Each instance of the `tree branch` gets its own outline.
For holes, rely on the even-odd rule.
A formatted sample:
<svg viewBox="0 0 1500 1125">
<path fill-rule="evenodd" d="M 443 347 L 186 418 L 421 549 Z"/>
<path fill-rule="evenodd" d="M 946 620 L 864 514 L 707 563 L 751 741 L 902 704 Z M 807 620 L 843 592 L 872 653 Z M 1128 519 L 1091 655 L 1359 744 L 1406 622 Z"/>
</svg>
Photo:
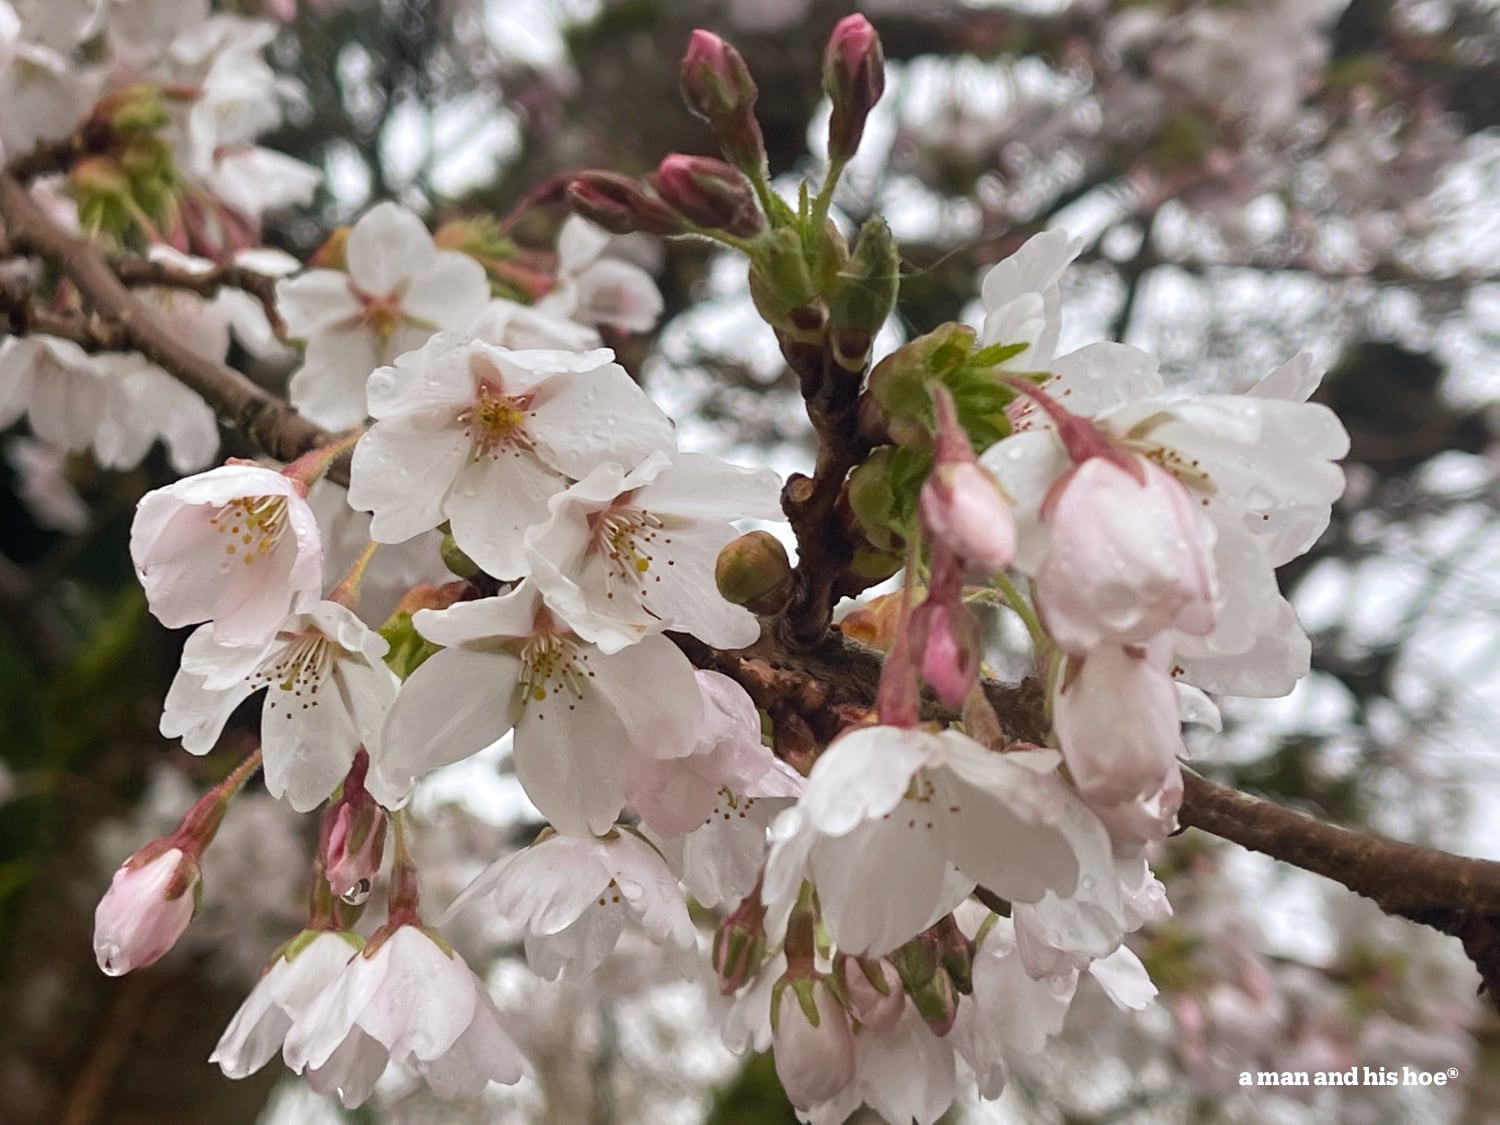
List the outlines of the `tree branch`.
<svg viewBox="0 0 1500 1125">
<path fill-rule="evenodd" d="M 300 416 L 283 400 L 260 387 L 238 371 L 200 355 L 162 326 L 151 310 L 125 287 L 96 247 L 51 223 L 16 177 L 8 170 L 0 173 L 0 216 L 11 239 L 27 246 L 59 267 L 103 317 L 118 324 L 130 346 L 155 362 L 210 402 L 226 422 L 240 429 L 271 456 L 289 462 L 302 452 L 330 444 L 334 437 Z"/>
<path fill-rule="evenodd" d="M 242 290 L 259 301 L 275 334 L 282 339 L 286 338 L 287 330 L 277 307 L 275 289 L 278 278 L 232 264 L 221 264 L 199 271 L 184 268 L 165 262 L 130 256 L 121 256 L 109 260 L 108 265 L 121 282 L 128 287 L 152 286 L 185 290 L 209 298 L 225 287 Z"/>
</svg>

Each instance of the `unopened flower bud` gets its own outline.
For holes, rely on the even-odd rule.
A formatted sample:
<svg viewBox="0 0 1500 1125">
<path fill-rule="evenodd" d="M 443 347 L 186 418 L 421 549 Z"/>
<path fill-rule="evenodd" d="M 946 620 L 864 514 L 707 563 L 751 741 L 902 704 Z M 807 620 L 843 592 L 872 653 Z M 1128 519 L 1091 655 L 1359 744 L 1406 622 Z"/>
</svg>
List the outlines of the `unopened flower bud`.
<svg viewBox="0 0 1500 1125">
<path fill-rule="evenodd" d="M 586 171 L 575 176 L 567 191 L 567 199 L 574 212 L 592 221 L 613 234 L 643 232 L 660 235 L 681 234 L 685 228 L 679 216 L 663 202 L 650 195 L 634 180 L 627 176 L 603 171 Z"/>
<path fill-rule="evenodd" d="M 695 30 L 681 64 L 680 87 L 685 103 L 691 111 L 711 124 L 727 160 L 750 175 L 760 174 L 766 160 L 762 133 L 753 111 L 758 91 L 742 56 L 724 40 L 707 31 Z"/>
<path fill-rule="evenodd" d="M 849 957 L 841 954 L 835 964 L 847 998 L 849 1014 L 867 1031 L 882 1031 L 894 1026 L 905 1006 L 905 996 L 899 975 L 889 960 Z"/>
<path fill-rule="evenodd" d="M 709 157 L 680 154 L 665 157 L 649 181 L 664 202 L 699 227 L 723 231 L 742 238 L 755 237 L 764 227 L 764 221 L 750 186 L 742 174 L 729 164 Z"/>
<path fill-rule="evenodd" d="M 824 90 L 832 102 L 828 146 L 830 159 L 842 162 L 850 159 L 857 151 L 869 113 L 883 94 L 885 83 L 884 57 L 878 35 L 863 15 L 854 14 L 844 18 L 834 28 L 825 51 L 822 80 Z"/>
<path fill-rule="evenodd" d="M 959 600 L 947 601 L 931 597 L 913 611 L 911 619 L 912 644 L 922 676 L 945 706 L 960 709 L 970 689 L 977 680 L 980 662 L 980 638 L 978 625 L 972 613 Z"/>
<path fill-rule="evenodd" d="M 163 101 L 160 88 L 150 84 L 137 83 L 109 92 L 96 103 L 84 128 L 101 127 L 110 129 L 119 134 L 137 134 L 165 127 L 170 119 Z"/>
<path fill-rule="evenodd" d="M 346 269 L 346 248 L 352 229 L 348 226 L 340 226 L 332 231 L 328 237 L 314 252 L 309 264 L 312 268 L 342 271 Z"/>
<path fill-rule="evenodd" d="M 774 986 L 772 1002 L 773 1053 L 776 1072 L 791 1103 L 802 1110 L 830 1099 L 852 1081 L 855 1073 L 854 1044 L 849 1017 L 822 975 L 797 975 L 789 972 Z"/>
<path fill-rule="evenodd" d="M 782 227 L 757 243 L 749 278 L 751 297 L 760 316 L 775 328 L 792 328 L 804 336 L 812 330 L 801 322 L 810 318 L 801 316 L 792 321 L 793 314 L 814 300 L 817 295 L 817 289 L 806 259 L 801 238 L 796 230 Z"/>
<path fill-rule="evenodd" d="M 324 851 L 324 873 L 331 891 L 350 905 L 360 905 L 368 897 L 380 870 L 386 835 L 386 814 L 364 787 L 370 759 L 362 746 L 356 754 L 338 800 L 329 811 L 332 821 Z"/>
<path fill-rule="evenodd" d="M 440 557 L 444 565 L 451 573 L 460 578 L 467 579 L 472 578 L 481 573 L 480 566 L 459 548 L 451 532 L 444 535 L 440 548 Z"/>
<path fill-rule="evenodd" d="M 852 253 L 839 270 L 828 299 L 836 359 L 849 370 L 862 370 L 869 357 L 870 346 L 894 307 L 899 285 L 899 253 L 886 221 L 873 215 L 862 227 Z"/>
<path fill-rule="evenodd" d="M 772 615 L 784 607 L 792 592 L 792 570 L 784 545 L 768 531 L 759 530 L 742 535 L 725 546 L 718 556 L 715 571 L 715 581 L 720 594 L 728 601 L 762 615 Z"/>
<path fill-rule="evenodd" d="M 907 995 L 911 998 L 919 1013 L 935 1034 L 941 1037 L 950 1032 L 957 1015 L 958 998 L 947 970 L 943 965 L 943 947 L 936 934 L 928 929 L 899 948 L 891 957 Z"/>
<path fill-rule="evenodd" d="M 100 969 L 109 976 L 119 976 L 155 962 L 169 951 L 185 930 L 195 912 L 201 881 L 197 862 L 177 847 L 162 848 L 163 841 L 156 841 L 137 852 L 116 871 L 109 888 L 96 908 L 93 946 Z"/>
<path fill-rule="evenodd" d="M 871 372 L 867 391 L 881 406 L 890 439 L 903 446 L 921 451 L 932 448 L 932 401 L 929 388 L 934 381 L 940 382 L 953 375 L 968 363 L 975 337 L 973 328 L 949 322 L 910 342 L 884 358 Z"/>
<path fill-rule="evenodd" d="M 718 977 L 720 994 L 729 995 L 741 988 L 752 979 L 759 969 L 764 958 L 766 943 L 762 922 L 763 912 L 757 901 L 752 910 L 739 909 L 724 920 L 716 932 L 712 949 L 712 965 Z"/>
</svg>

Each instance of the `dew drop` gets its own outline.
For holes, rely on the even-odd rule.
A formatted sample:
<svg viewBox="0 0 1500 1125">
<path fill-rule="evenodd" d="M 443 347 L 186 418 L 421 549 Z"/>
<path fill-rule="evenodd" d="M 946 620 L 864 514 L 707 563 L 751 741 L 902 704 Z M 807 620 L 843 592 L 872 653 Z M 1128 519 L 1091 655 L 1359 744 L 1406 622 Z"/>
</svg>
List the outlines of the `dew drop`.
<svg viewBox="0 0 1500 1125">
<path fill-rule="evenodd" d="M 363 878 L 339 895 L 341 901 L 351 906 L 361 906 L 370 898 L 373 888 L 373 881 L 368 878 Z"/>
</svg>

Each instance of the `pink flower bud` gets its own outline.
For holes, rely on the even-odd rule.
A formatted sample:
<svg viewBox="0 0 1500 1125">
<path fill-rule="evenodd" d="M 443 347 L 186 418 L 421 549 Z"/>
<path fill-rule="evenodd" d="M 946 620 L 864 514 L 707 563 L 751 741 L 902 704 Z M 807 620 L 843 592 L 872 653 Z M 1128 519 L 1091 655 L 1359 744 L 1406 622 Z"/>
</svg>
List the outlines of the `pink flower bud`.
<svg viewBox="0 0 1500 1125">
<path fill-rule="evenodd" d="M 993 477 L 974 461 L 936 465 L 922 486 L 919 503 L 920 517 L 929 535 L 952 551 L 965 571 L 992 575 L 1004 569 L 1014 559 L 1017 534 L 1013 511 Z"/>
<path fill-rule="evenodd" d="M 698 226 L 748 238 L 757 235 L 763 229 L 764 223 L 752 190 L 742 174 L 728 164 L 709 157 L 673 154 L 663 159 L 650 181 L 664 202 Z"/>
<path fill-rule="evenodd" d="M 762 913 L 757 902 L 754 912 L 747 912 L 742 908 L 724 920 L 716 932 L 712 949 L 712 964 L 718 977 L 720 995 L 729 995 L 743 987 L 758 971 L 765 954 L 766 942 L 761 920 Z"/>
<path fill-rule="evenodd" d="M 899 975 L 889 960 L 847 957 L 841 955 L 836 962 L 848 1001 L 850 1015 L 859 1022 L 863 1031 L 882 1031 L 894 1026 L 905 1006 L 905 996 Z"/>
<path fill-rule="evenodd" d="M 929 598 L 913 612 L 911 620 L 912 642 L 922 676 L 946 706 L 956 709 L 961 708 L 970 689 L 976 681 L 980 664 L 980 641 L 978 625 L 971 612 L 959 601 L 948 602 L 934 597 Z"/>
<path fill-rule="evenodd" d="M 846 161 L 857 151 L 869 113 L 883 94 L 885 82 L 883 53 L 878 35 L 863 15 L 854 14 L 844 18 L 834 28 L 825 51 L 823 70 L 823 88 L 833 104 L 829 128 L 829 154 L 831 159 Z"/>
<path fill-rule="evenodd" d="M 710 123 L 726 157 L 732 164 L 751 175 L 762 174 L 765 162 L 765 150 L 762 132 L 753 111 L 758 91 L 742 56 L 724 40 L 706 31 L 698 30 L 693 33 L 681 66 L 680 83 L 684 101 L 692 112 Z"/>
<path fill-rule="evenodd" d="M 774 1068 L 791 1103 L 799 1109 L 807 1109 L 832 1098 L 853 1080 L 855 1072 L 854 1043 L 848 1016 L 823 976 L 793 976 L 789 974 L 776 984 L 772 1005 Z"/>
<path fill-rule="evenodd" d="M 175 944 L 194 915 L 200 879 L 197 863 L 176 847 L 159 851 L 159 841 L 140 850 L 115 872 L 110 886 L 96 909 L 93 945 L 99 967 L 107 975 L 118 976 L 156 962 Z"/>
<path fill-rule="evenodd" d="M 1163 631 L 1175 630 L 1201 636 L 1211 631 L 1215 620 L 1214 533 L 1211 525 L 1199 517 L 1183 484 L 1162 469 L 1138 457 L 1122 462 L 1112 457 L 1097 456 L 1088 458 L 1056 482 L 1040 510 L 1050 530 L 1050 549 L 1036 577 L 1036 599 L 1049 634 L 1067 651 L 1080 654 L 1101 645 L 1144 644 Z"/>
<path fill-rule="evenodd" d="M 649 195 L 632 179 L 623 175 L 600 171 L 586 171 L 575 176 L 567 191 L 567 199 L 574 212 L 596 223 L 611 233 L 623 234 L 641 231 L 661 235 L 681 234 L 684 229 L 681 219 L 661 201 Z"/>
<path fill-rule="evenodd" d="M 680 77 L 681 92 L 687 107 L 696 115 L 713 124 L 750 111 L 756 102 L 758 91 L 743 58 L 735 48 L 713 33 L 700 29 L 693 32 L 681 64 Z"/>
<path fill-rule="evenodd" d="M 348 902 L 363 901 L 378 875 L 383 854 L 386 831 L 385 814 L 372 800 L 367 804 L 340 803 L 330 835 L 325 873 L 330 890 Z"/>
</svg>

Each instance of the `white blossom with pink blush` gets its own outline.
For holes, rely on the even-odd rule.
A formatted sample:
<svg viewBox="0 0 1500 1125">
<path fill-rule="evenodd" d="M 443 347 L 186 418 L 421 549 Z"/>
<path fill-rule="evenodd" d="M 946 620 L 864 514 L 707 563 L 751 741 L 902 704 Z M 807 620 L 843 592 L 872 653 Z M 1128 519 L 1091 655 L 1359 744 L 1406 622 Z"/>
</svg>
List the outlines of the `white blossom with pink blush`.
<svg viewBox="0 0 1500 1125">
<path fill-rule="evenodd" d="M 335 1093 L 347 1109 L 366 1101 L 388 1062 L 406 1064 L 420 1074 L 437 1096 L 451 1099 L 476 1096 L 491 1082 L 514 1084 L 530 1072 L 530 1066 L 513 1041 L 488 991 L 463 960 L 424 927 L 400 925 L 350 959 L 338 977 L 302 1011 L 286 1034 L 283 1056 L 291 1070 L 307 1073 L 309 1083 L 320 1092 Z"/>
<path fill-rule="evenodd" d="M 360 745 L 379 762 L 383 725 L 400 683 L 383 661 L 388 642 L 368 628 L 351 610 L 334 602 L 322 600 L 287 618 L 271 641 L 259 646 L 231 646 L 220 643 L 207 624 L 191 634 L 184 647 L 181 667 L 169 690 L 160 724 L 163 736 L 181 739 L 184 748 L 199 755 L 213 749 L 230 715 L 247 697 L 264 688 L 268 693 L 261 717 L 261 740 L 267 790 L 302 813 L 316 808 L 345 777 Z M 378 773 L 371 772 L 370 790 L 382 803 L 393 804 L 405 793 L 379 789 Z"/>
<path fill-rule="evenodd" d="M 654 281 L 645 270 L 629 262 L 600 256 L 610 241 L 610 235 L 578 215 L 568 217 L 558 238 L 558 269 L 556 286 L 534 306 L 542 316 L 572 320 L 585 325 L 603 325 L 629 332 L 645 332 L 654 327 L 663 310 L 663 299 Z"/>
<path fill-rule="evenodd" d="M 227 645 L 260 645 L 271 639 L 298 602 L 321 593 L 322 551 L 316 520 L 304 497 L 304 487 L 281 473 L 254 465 L 236 463 L 209 470 L 148 493 L 139 503 L 131 531 L 131 556 L 153 614 L 170 628 L 212 621 L 214 640 Z"/>
<path fill-rule="evenodd" d="M 514 351 L 445 333 L 369 376 L 368 408 L 377 421 L 356 445 L 351 469 L 350 504 L 373 513 L 370 533 L 380 542 L 401 542 L 449 521 L 456 544 L 490 574 L 505 578 L 522 578 L 530 568 L 521 546 L 525 530 L 548 519 L 548 500 L 603 461 L 634 463 L 675 443 L 672 424 L 603 348 L 583 353 L 556 351 Z"/>
<path fill-rule="evenodd" d="M 0 341 L 0 428 L 8 427 L 25 415 L 36 437 L 69 451 L 86 449 L 96 436 L 104 413 L 105 390 L 101 370 L 96 360 L 71 341 L 43 335 L 9 336 Z"/>
<path fill-rule="evenodd" d="M 539 308 L 503 298 L 491 300 L 468 330 L 468 334 L 487 343 L 515 350 L 543 349 L 585 352 L 601 346 L 603 340 L 595 329 L 547 312 Z"/>
<path fill-rule="evenodd" d="M 490 298 L 484 268 L 461 252 L 439 251 L 419 217 L 389 201 L 372 208 L 352 227 L 345 249 L 347 272 L 319 269 L 277 283 L 278 304 L 290 334 L 308 341 L 304 363 L 292 377 L 290 392 L 293 405 L 317 424 L 342 430 L 366 419 L 366 382 L 373 370 L 422 345 L 438 330 L 468 328 Z"/>
<path fill-rule="evenodd" d="M 143 862 L 135 855 L 115 872 L 110 886 L 95 910 L 93 946 L 99 968 L 109 976 L 119 976 L 155 962 L 171 949 L 187 927 L 197 906 L 198 867 L 174 846 Z"/>
<path fill-rule="evenodd" d="M 350 931 L 306 931 L 299 935 L 275 956 L 229 1023 L 208 1061 L 217 1064 L 226 1077 L 240 1080 L 263 1068 L 282 1048 L 288 1031 L 296 1020 L 363 948 L 364 939 Z"/>
<path fill-rule="evenodd" d="M 529 580 L 505 595 L 417 613 L 412 620 L 420 635 L 447 647 L 424 662 L 404 684 L 392 708 L 383 737 L 383 754 L 371 770 L 389 792 L 405 792 L 418 775 L 477 753 L 513 729 L 516 776 L 534 804 L 559 830 L 581 836 L 608 832 L 623 809 L 627 776 L 637 758 L 683 758 L 695 749 L 704 706 L 689 662 L 672 642 L 661 636 L 648 637 L 625 653 L 607 654 L 580 638 L 552 615 Z"/>
<path fill-rule="evenodd" d="M 1036 602 L 1048 632 L 1067 652 L 1084 653 L 1100 645 L 1142 644 L 1168 629 L 1201 636 L 1213 628 L 1216 591 L 1212 557 L 1213 525 L 1197 514 L 1185 489 L 1176 479 L 1144 459 L 1132 458 L 1123 465 L 1108 457 L 1095 456 L 1066 473 L 1054 484 L 1040 510 L 1050 536 L 1047 553 L 1035 577 Z"/>
<path fill-rule="evenodd" d="M 526 534 L 525 549 L 533 578 L 550 608 L 579 635 L 614 653 L 647 635 L 671 628 L 683 630 L 718 648 L 743 648 L 759 638 L 759 623 L 750 611 L 723 600 L 713 578 L 719 552 L 739 534 L 730 521 L 738 518 L 780 519 L 780 482 L 774 471 L 742 469 L 706 455 L 657 453 L 629 472 L 618 463 L 605 463 L 551 501 L 552 519 Z"/>
<path fill-rule="evenodd" d="M 910 1002 L 901 1006 L 895 1019 L 887 1024 L 860 1023 L 852 1028 L 854 1068 L 851 1080 L 829 1099 L 798 1109 L 798 1119 L 814 1125 L 842 1125 L 863 1104 L 886 1120 L 931 1125 L 950 1109 L 960 1089 L 953 1037 L 937 1037 Z M 901 996 L 899 979 L 894 985 L 896 997 Z M 786 1005 L 792 998 L 784 994 L 781 1004 Z"/>
<path fill-rule="evenodd" d="M 1082 239 L 1072 239 L 1063 230 L 1049 230 L 1029 238 L 1015 253 L 988 270 L 981 284 L 981 301 L 986 312 L 980 336 L 983 344 L 1026 345 L 1025 349 L 1003 363 L 1005 369 L 1027 372 L 1044 369 L 1052 359 L 1060 331 L 1060 278 L 1085 245 Z"/>
<path fill-rule="evenodd" d="M 528 847 L 492 864 L 466 888 L 445 913 L 445 919 L 476 903 L 485 902 L 497 917 L 521 930 L 529 966 L 545 979 L 577 979 L 591 974 L 614 949 L 628 923 L 636 925 L 656 944 L 681 954 L 696 948 L 696 934 L 675 875 L 652 845 L 627 829 L 613 828 L 599 837 L 550 833 Z"/>
<path fill-rule="evenodd" d="M 5 456 L 16 476 L 18 494 L 33 520 L 41 527 L 75 535 L 83 532 L 89 521 L 89 509 L 68 478 L 66 450 L 22 435 L 16 435 L 5 442 Z"/>
<path fill-rule="evenodd" d="M 806 781 L 762 744 L 759 712 L 740 686 L 720 673 L 699 670 L 694 673 L 703 698 L 705 718 L 694 753 L 681 759 L 639 759 L 631 770 L 626 789 L 627 801 L 640 815 L 648 835 L 695 898 L 706 907 L 738 900 L 751 892 L 764 864 L 769 823 L 802 792 Z"/>
<path fill-rule="evenodd" d="M 1055 773 L 1060 757 L 1050 750 L 995 754 L 956 731 L 930 732 L 875 725 L 841 735 L 818 759 L 799 802 L 775 821 L 762 896 L 773 917 L 785 919 L 806 877 L 816 885 L 824 923 L 835 945 L 846 953 L 881 955 L 893 950 L 954 908 L 979 883 L 1013 903 L 1035 902 L 1049 892 L 1071 894 L 1084 874 L 1109 864 L 1109 843 L 1102 825 L 1077 795 Z"/>
</svg>

